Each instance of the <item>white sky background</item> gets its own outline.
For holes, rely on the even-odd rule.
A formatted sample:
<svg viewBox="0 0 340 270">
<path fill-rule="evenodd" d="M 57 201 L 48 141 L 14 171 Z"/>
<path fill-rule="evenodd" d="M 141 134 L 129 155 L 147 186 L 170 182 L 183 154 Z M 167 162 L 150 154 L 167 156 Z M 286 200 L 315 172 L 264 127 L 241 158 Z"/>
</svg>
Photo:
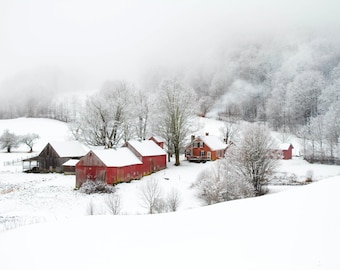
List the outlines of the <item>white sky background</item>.
<svg viewBox="0 0 340 270">
<path fill-rule="evenodd" d="M 226 46 L 236 40 L 246 38 L 260 38 L 268 34 L 283 32 L 306 27 L 311 30 L 316 27 L 320 31 L 334 31 L 340 24 L 340 0 L 281 0 L 277 1 L 267 0 L 219 0 L 174 0 L 170 1 L 160 0 L 96 0 L 92 1 L 80 0 L 61 0 L 57 1 L 41 0 L 0 0 L 0 83 L 22 72 L 50 67 L 57 68 L 66 72 L 82 75 L 77 79 L 83 80 L 88 87 L 99 87 L 106 79 L 125 79 L 136 82 L 147 69 L 161 67 L 189 67 L 203 64 L 219 46 Z"/>
</svg>

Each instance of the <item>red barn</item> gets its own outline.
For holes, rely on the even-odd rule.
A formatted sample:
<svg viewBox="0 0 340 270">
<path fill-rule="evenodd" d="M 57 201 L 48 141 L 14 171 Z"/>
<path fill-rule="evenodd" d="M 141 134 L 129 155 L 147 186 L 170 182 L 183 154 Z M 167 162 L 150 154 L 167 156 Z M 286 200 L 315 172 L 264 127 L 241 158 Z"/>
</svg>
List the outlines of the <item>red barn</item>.
<svg viewBox="0 0 340 270">
<path fill-rule="evenodd" d="M 142 171 L 143 175 L 147 175 L 153 172 L 161 170 L 166 168 L 166 152 L 152 140 L 148 140 L 142 141 L 131 140 L 125 144 L 139 159 L 142 163 Z"/>
<path fill-rule="evenodd" d="M 163 149 L 165 148 L 165 146 L 166 140 L 163 138 L 159 136 L 153 136 L 148 139 L 153 141 L 159 146 Z"/>
<path fill-rule="evenodd" d="M 185 148 L 185 157 L 190 161 L 196 161 L 198 162 L 214 160 L 224 157 L 226 149 L 227 149 L 228 145 L 224 143 L 215 136 L 205 135 L 207 136 L 200 136 L 196 138 L 192 135 L 192 140 L 190 144 Z"/>
<path fill-rule="evenodd" d="M 292 149 L 294 149 L 293 145 L 289 143 L 284 143 L 279 146 L 279 151 L 281 151 L 282 155 L 282 159 L 286 160 L 291 159 L 292 159 Z"/>
<path fill-rule="evenodd" d="M 94 180 L 100 180 L 104 181 L 108 184 L 115 184 L 121 182 L 127 182 L 134 179 L 140 179 L 142 176 L 142 162 L 126 147 L 116 149 L 92 150 L 82 158 L 80 160 L 76 165 L 76 187 L 79 188 L 82 184 L 84 182 L 89 179 Z"/>
</svg>

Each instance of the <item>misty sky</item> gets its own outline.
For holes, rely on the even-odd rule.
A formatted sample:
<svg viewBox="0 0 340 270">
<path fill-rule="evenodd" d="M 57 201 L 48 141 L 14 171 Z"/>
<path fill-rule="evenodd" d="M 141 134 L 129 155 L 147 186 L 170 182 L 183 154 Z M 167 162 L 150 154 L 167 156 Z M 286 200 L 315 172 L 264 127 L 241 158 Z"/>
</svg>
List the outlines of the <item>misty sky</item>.
<svg viewBox="0 0 340 270">
<path fill-rule="evenodd" d="M 161 67 L 187 67 L 204 64 L 214 50 L 235 42 L 234 40 L 259 38 L 271 34 L 306 28 L 319 31 L 334 31 L 337 36 L 340 24 L 340 0 L 253 0 L 208 0 L 204 1 L 198 0 L 96 0 L 92 1 L 80 0 L 0 0 L 0 82 L 12 77 L 21 72 L 39 69 L 56 68 L 72 74 L 78 74 L 88 87 L 97 87 L 106 79 L 124 79 L 136 81 L 147 69 Z"/>
</svg>

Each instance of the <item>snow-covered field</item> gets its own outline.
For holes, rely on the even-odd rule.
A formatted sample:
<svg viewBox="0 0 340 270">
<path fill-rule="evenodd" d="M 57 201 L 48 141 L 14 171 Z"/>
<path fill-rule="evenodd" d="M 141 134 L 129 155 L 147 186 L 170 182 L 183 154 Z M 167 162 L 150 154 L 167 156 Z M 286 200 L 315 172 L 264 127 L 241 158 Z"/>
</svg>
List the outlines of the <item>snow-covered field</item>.
<svg viewBox="0 0 340 270">
<path fill-rule="evenodd" d="M 197 164 L 184 161 L 179 168 L 169 164 L 167 169 L 137 181 L 120 184 L 117 191 L 121 198 L 122 214 L 117 216 L 107 215 L 104 200 L 105 195 L 86 195 L 74 190 L 75 176 L 66 176 L 58 174 L 26 174 L 21 172 L 21 163 L 15 161 L 29 155 L 23 145 L 9 154 L 2 151 L 0 155 L 0 232 L 1 269 L 196 269 L 340 269 L 340 262 L 336 256 L 340 251 L 340 217 L 338 213 L 340 180 L 340 166 L 333 166 L 310 164 L 299 158 L 280 162 L 279 173 L 288 175 L 295 174 L 298 180 L 303 180 L 308 172 L 312 171 L 315 183 L 306 186 L 290 187 L 270 187 L 271 194 L 256 198 L 235 201 L 204 207 L 202 202 L 196 198 L 194 190 L 190 187 L 199 172 L 213 163 Z M 54 120 L 21 118 L 0 121 L 0 134 L 6 128 L 17 134 L 32 132 L 38 133 L 41 138 L 33 148 L 37 155 L 47 142 L 53 140 L 65 140 L 71 136 L 65 124 Z M 140 204 L 139 193 L 142 184 L 150 178 L 158 178 L 165 195 L 174 187 L 181 192 L 182 202 L 177 212 L 157 215 L 141 215 L 147 212 Z M 207 119 L 199 119 L 201 129 L 213 135 L 219 135 L 220 122 Z M 90 202 L 94 203 L 94 216 L 88 216 L 87 211 Z M 30 223 L 40 223 L 26 226 L 21 226 Z M 11 227 L 20 227 L 10 231 Z"/>
</svg>

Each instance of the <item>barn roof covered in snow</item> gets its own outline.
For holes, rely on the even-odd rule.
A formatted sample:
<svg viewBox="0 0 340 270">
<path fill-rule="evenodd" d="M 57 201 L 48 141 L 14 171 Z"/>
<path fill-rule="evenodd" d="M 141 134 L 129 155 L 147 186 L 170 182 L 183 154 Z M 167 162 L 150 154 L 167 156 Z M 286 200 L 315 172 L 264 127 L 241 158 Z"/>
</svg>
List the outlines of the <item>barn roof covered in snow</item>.
<svg viewBox="0 0 340 270">
<path fill-rule="evenodd" d="M 157 136 L 153 136 L 149 139 L 153 138 L 158 142 L 164 142 L 165 144 L 166 141 L 163 137 L 159 136 L 155 135 Z"/>
<path fill-rule="evenodd" d="M 86 155 L 89 150 L 89 148 L 77 141 L 54 141 L 49 143 L 57 153 L 60 157 L 81 157 L 85 155 Z"/>
<path fill-rule="evenodd" d="M 287 150 L 291 147 L 290 146 L 294 147 L 289 143 L 284 143 L 279 145 L 279 150 Z"/>
<path fill-rule="evenodd" d="M 128 145 L 132 146 L 140 155 L 145 156 L 155 156 L 166 155 L 166 152 L 152 140 L 138 141 L 134 140 L 130 140 L 129 142 L 128 140 Z"/>
<path fill-rule="evenodd" d="M 79 159 L 70 159 L 61 165 L 66 166 L 76 166 L 76 165 L 79 161 Z"/>
<path fill-rule="evenodd" d="M 121 167 L 125 166 L 138 164 L 142 164 L 142 162 L 133 154 L 131 150 L 126 147 L 120 147 L 122 148 L 112 149 L 92 150 L 92 151 L 106 166 L 111 167 Z"/>
<path fill-rule="evenodd" d="M 198 138 L 202 140 L 211 150 L 216 151 L 214 150 L 219 150 L 226 149 L 227 147 L 227 145 L 221 141 L 218 137 L 209 135 L 207 136 L 199 136 Z"/>
</svg>

